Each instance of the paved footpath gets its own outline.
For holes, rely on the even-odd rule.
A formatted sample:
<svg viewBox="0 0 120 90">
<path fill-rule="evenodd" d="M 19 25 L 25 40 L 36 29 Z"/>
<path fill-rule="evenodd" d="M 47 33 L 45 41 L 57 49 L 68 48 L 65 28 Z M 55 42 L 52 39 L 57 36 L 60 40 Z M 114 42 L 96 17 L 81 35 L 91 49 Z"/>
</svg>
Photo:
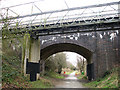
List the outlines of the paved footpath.
<svg viewBox="0 0 120 90">
<path fill-rule="evenodd" d="M 54 87 L 57 88 L 84 88 L 86 87 L 82 86 L 82 83 L 78 81 L 77 77 L 75 77 L 75 72 L 72 73 L 62 81 L 61 81 Z"/>
<path fill-rule="evenodd" d="M 2 86 L 1 82 L 0 85 L 0 90 L 1 90 Z"/>
</svg>

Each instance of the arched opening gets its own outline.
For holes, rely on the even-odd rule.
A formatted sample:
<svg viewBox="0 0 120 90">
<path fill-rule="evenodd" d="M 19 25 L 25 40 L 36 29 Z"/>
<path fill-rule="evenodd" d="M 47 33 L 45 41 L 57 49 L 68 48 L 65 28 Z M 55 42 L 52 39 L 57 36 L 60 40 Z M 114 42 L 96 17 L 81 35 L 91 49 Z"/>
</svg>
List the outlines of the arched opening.
<svg viewBox="0 0 120 90">
<path fill-rule="evenodd" d="M 94 71 L 92 70 L 90 65 L 92 64 L 92 59 L 91 61 L 92 53 L 89 49 L 88 49 L 78 45 L 69 43 L 60 43 L 58 44 L 53 44 L 42 49 L 41 50 L 41 60 L 45 60 L 50 56 L 59 52 L 69 51 L 70 52 L 74 52 L 84 57 L 85 59 L 86 57 L 87 63 L 87 73 L 88 79 L 92 80 L 90 79 L 92 79 L 91 75 L 92 76 L 91 74 L 93 73 L 90 73 Z"/>
<path fill-rule="evenodd" d="M 87 59 L 88 64 L 92 63 L 91 59 L 92 55 L 92 52 L 89 50 L 81 46 L 75 44 L 67 43 L 61 43 L 57 44 L 54 44 L 49 46 L 42 49 L 41 50 L 41 59 L 44 60 L 48 58 L 50 56 L 54 54 L 59 52 L 68 51 L 77 53 L 81 55 Z"/>
</svg>

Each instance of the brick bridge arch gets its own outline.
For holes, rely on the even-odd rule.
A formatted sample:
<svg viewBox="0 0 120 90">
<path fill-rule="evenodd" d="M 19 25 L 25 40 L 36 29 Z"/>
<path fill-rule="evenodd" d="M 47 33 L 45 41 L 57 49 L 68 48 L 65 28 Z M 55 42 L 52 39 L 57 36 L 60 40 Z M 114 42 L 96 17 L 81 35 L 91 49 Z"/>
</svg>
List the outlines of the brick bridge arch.
<svg viewBox="0 0 120 90">
<path fill-rule="evenodd" d="M 68 51 L 75 52 L 83 56 L 87 59 L 88 66 L 87 66 L 89 71 L 89 68 L 93 67 L 95 69 L 91 72 L 94 72 L 94 76 L 95 78 L 100 77 L 106 72 L 104 71 L 110 70 L 114 64 L 118 63 L 119 60 L 118 59 L 120 55 L 119 50 L 119 40 L 120 34 L 118 30 L 112 30 L 110 31 L 103 31 L 95 32 L 87 33 L 89 32 L 79 33 L 75 33 L 67 34 L 57 35 L 41 36 L 39 37 L 41 41 L 40 45 L 41 53 L 41 61 L 42 59 L 44 60 L 51 55 L 57 53 L 57 52 Z M 93 66 L 89 66 L 89 64 L 93 64 Z"/>
<path fill-rule="evenodd" d="M 119 40 L 120 42 L 120 34 L 119 30 L 111 30 L 109 31 L 89 32 L 78 33 L 64 34 L 51 35 L 43 36 L 39 36 L 39 39 L 30 39 L 31 45 L 29 51 L 28 53 L 26 49 L 25 59 L 24 59 L 25 61 L 28 56 L 28 61 L 30 62 L 34 62 L 38 63 L 40 60 L 42 61 L 46 59 L 53 54 L 64 51 L 68 51 L 75 52 L 83 56 L 87 59 L 87 73 L 90 79 L 92 75 L 92 79 L 97 78 L 103 76 L 106 71 L 109 70 L 115 65 L 119 63 L 120 53 Z M 29 52 L 31 52 L 30 55 L 26 55 L 30 53 Z M 28 44 L 25 45 L 29 45 L 29 43 Z M 27 41 L 29 42 L 29 40 Z"/>
<path fill-rule="evenodd" d="M 81 55 L 87 59 L 87 63 L 91 63 L 92 61 L 91 60 L 92 54 L 93 52 L 86 47 L 85 47 L 81 45 L 79 45 L 79 43 L 75 41 L 71 40 L 59 40 L 59 42 L 52 41 L 50 44 L 49 42 L 42 45 L 41 48 L 41 60 L 45 60 L 46 59 L 50 56 L 56 53 L 66 51 L 74 52 L 80 55 Z"/>
<path fill-rule="evenodd" d="M 90 48 L 86 46 L 81 44 L 81 43 L 77 41 L 72 39 L 73 40 L 67 39 L 61 39 L 59 38 L 54 41 L 48 41 L 42 44 L 41 45 L 41 60 L 45 60 L 50 56 L 56 53 L 66 51 L 74 52 L 78 54 L 84 56 L 82 57 L 86 58 L 87 62 L 87 75 L 89 80 L 93 79 L 94 77 L 94 67 L 90 65 L 94 65 L 92 64 L 93 62 L 92 57 L 93 53 L 92 50 L 88 49 Z"/>
</svg>

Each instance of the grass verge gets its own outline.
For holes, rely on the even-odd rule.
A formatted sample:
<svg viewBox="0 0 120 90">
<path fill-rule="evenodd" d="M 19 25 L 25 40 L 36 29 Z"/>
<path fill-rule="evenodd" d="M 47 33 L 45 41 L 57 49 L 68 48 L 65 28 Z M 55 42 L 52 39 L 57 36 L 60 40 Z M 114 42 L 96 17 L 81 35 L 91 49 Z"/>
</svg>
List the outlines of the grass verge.
<svg viewBox="0 0 120 90">
<path fill-rule="evenodd" d="M 92 81 L 88 83 L 85 83 L 84 85 L 89 88 L 119 88 L 118 81 L 118 68 L 115 68 L 110 71 L 107 71 L 104 76 L 103 78 L 100 78 L 95 81 Z"/>
<path fill-rule="evenodd" d="M 24 76 L 22 72 L 21 64 L 22 62 L 21 57 L 22 59 L 21 54 L 21 49 L 19 41 L 15 39 L 15 40 L 9 39 L 11 40 L 3 40 L 2 45 L 3 45 L 2 52 L 2 88 L 49 88 L 53 86 L 51 82 L 52 82 L 51 78 L 63 79 L 64 77 L 54 72 L 47 72 L 47 75 L 43 77 L 39 78 L 41 79 L 33 82 L 30 82 L 29 80 L 29 76 L 27 77 Z M 14 50 L 13 48 L 14 45 Z"/>
<path fill-rule="evenodd" d="M 46 72 L 45 75 L 40 77 L 40 80 L 32 82 L 31 81 L 32 87 L 33 88 L 53 88 L 54 87 L 54 83 L 57 81 L 54 79 L 58 79 L 56 80 L 60 79 L 64 79 L 64 76 L 61 75 L 55 72 Z"/>
<path fill-rule="evenodd" d="M 73 70 L 69 72 L 64 73 L 67 75 L 70 75 L 73 71 Z"/>
<path fill-rule="evenodd" d="M 30 88 L 52 88 L 53 86 L 50 81 L 51 80 L 49 80 L 42 78 L 42 79 L 32 82 L 29 83 L 33 86 Z"/>
<path fill-rule="evenodd" d="M 51 78 L 60 79 L 64 79 L 65 77 L 60 74 L 59 74 L 55 72 L 46 72 L 45 76 L 47 77 L 45 78 Z"/>
<path fill-rule="evenodd" d="M 2 67 L 2 88 L 30 88 L 31 86 L 31 84 L 29 84 L 29 78 L 23 76 L 25 75 L 21 74 L 21 68 L 18 66 L 21 65 L 17 63 L 21 63 L 20 62 L 19 58 L 15 57 L 11 57 L 4 55 L 3 54 Z"/>
</svg>

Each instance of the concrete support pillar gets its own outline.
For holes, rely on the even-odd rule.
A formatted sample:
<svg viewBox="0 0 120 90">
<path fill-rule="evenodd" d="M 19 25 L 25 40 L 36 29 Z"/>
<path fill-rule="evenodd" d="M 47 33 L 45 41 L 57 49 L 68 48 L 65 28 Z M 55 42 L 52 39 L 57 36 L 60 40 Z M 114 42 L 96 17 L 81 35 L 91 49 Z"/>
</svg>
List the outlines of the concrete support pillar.
<svg viewBox="0 0 120 90">
<path fill-rule="evenodd" d="M 25 74 L 23 75 L 26 76 L 26 63 L 29 58 L 29 54 L 30 42 L 30 35 L 29 34 L 25 34 L 22 46 L 22 70 L 24 71 L 21 71 Z"/>
<path fill-rule="evenodd" d="M 32 62 L 39 63 L 40 57 L 40 42 L 39 38 L 31 38 L 30 41 L 30 51 L 29 55 L 30 53 L 29 58 L 29 62 Z"/>
<path fill-rule="evenodd" d="M 42 60 L 42 75 L 44 75 L 45 71 L 45 62 L 46 61 Z"/>
<path fill-rule="evenodd" d="M 35 81 L 37 77 L 38 80 L 38 78 L 40 74 L 41 73 L 38 73 L 40 69 L 39 68 L 40 64 L 39 66 L 40 56 L 40 39 L 35 37 L 35 38 L 29 36 L 31 35 L 27 34 L 24 36 L 23 51 L 23 56 L 22 54 L 23 58 L 22 57 L 23 61 L 23 63 L 22 63 L 25 77 L 27 75 L 25 74 L 30 74 L 30 80 Z"/>
</svg>

